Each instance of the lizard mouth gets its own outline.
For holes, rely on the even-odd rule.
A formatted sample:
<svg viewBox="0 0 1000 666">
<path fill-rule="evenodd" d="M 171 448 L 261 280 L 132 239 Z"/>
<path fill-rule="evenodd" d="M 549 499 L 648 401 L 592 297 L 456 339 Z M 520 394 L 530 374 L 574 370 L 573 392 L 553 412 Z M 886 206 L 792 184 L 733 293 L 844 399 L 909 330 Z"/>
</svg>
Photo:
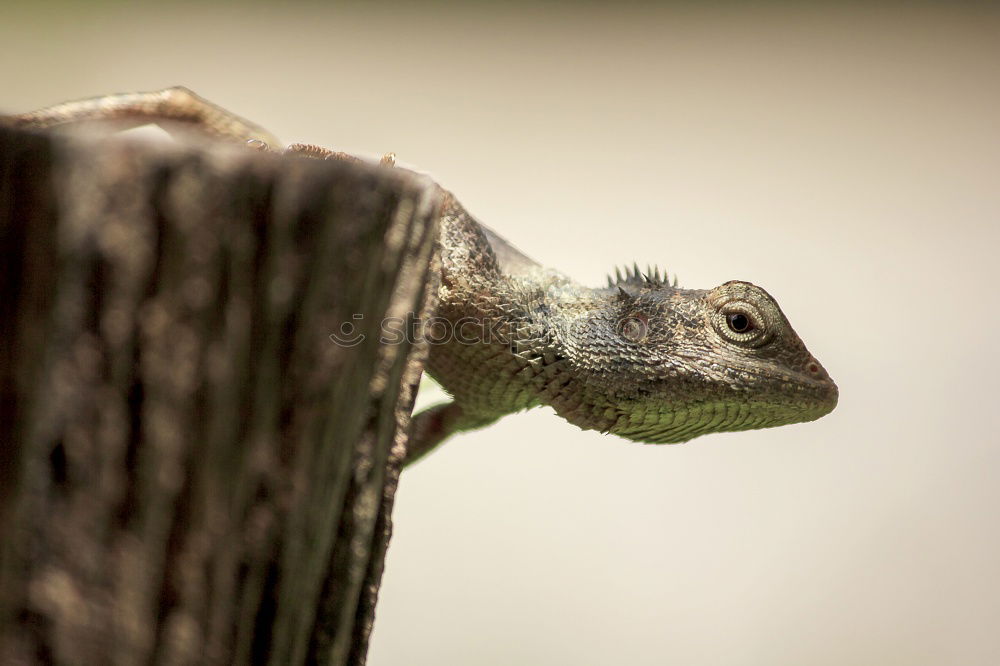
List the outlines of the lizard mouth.
<svg viewBox="0 0 1000 666">
<path fill-rule="evenodd" d="M 832 411 L 837 405 L 839 398 L 839 390 L 836 384 L 821 364 L 811 357 L 804 369 L 796 379 L 816 395 L 816 419 Z"/>
<path fill-rule="evenodd" d="M 631 440 L 648 443 L 680 443 L 705 434 L 767 428 L 816 420 L 834 410 L 839 400 L 839 389 L 822 366 L 815 362 L 815 370 L 807 365 L 804 371 L 772 369 L 768 372 L 738 372 L 740 383 L 734 383 L 734 375 L 723 372 L 705 383 L 688 383 L 680 390 L 670 390 L 664 393 L 652 391 L 643 399 L 630 405 L 610 429 L 611 433 Z M 720 384 L 727 388 L 720 391 Z"/>
<path fill-rule="evenodd" d="M 733 401 L 708 401 L 646 411 L 642 419 L 634 419 L 632 415 L 623 416 L 609 431 L 614 434 L 638 442 L 656 444 L 670 444 L 684 442 L 704 434 L 760 429 L 816 420 L 833 410 L 837 402 L 837 390 L 834 386 L 827 389 L 824 399 L 793 400 L 777 402 Z"/>
</svg>

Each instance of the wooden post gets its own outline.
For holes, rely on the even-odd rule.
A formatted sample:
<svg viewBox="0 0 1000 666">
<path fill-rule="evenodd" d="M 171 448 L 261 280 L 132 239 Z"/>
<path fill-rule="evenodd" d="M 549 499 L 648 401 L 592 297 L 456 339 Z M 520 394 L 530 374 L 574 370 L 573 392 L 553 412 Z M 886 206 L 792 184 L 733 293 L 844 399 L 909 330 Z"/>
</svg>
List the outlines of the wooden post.
<svg viewBox="0 0 1000 666">
<path fill-rule="evenodd" d="M 405 443 L 405 431 L 426 350 L 411 341 L 380 343 L 380 323 L 387 317 L 426 316 L 437 293 L 434 242 L 440 193 L 431 181 L 407 172 L 358 164 L 262 154 L 215 144 L 205 148 L 39 135 L 0 129 L 0 664 L 363 664 L 390 530 L 390 512 Z"/>
</svg>

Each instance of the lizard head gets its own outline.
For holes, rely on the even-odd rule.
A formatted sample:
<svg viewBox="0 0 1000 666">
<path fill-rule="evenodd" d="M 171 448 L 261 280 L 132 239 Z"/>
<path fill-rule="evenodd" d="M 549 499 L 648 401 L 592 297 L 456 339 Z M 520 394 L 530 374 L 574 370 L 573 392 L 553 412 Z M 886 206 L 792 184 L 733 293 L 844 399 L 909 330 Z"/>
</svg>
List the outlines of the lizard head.
<svg viewBox="0 0 1000 666">
<path fill-rule="evenodd" d="M 645 276 L 636 271 L 612 281 L 610 288 L 598 290 L 604 305 L 592 301 L 584 316 L 587 325 L 573 329 L 566 340 L 576 348 L 570 358 L 583 360 L 577 367 L 583 404 L 552 402 L 558 413 L 577 425 L 604 430 L 634 440 L 653 443 L 681 442 L 706 433 L 763 428 L 814 420 L 832 411 L 838 402 L 838 389 L 821 364 L 808 351 L 773 298 L 766 291 L 748 282 L 732 281 L 710 290 L 682 290 L 655 275 Z"/>
</svg>

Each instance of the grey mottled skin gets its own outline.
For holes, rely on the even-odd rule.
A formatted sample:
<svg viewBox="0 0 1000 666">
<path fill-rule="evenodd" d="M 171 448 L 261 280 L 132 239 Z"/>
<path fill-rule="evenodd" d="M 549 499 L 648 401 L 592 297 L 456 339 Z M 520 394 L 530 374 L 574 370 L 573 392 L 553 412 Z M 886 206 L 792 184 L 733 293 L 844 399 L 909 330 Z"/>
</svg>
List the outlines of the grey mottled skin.
<svg viewBox="0 0 1000 666">
<path fill-rule="evenodd" d="M 450 322 L 466 321 L 464 339 L 431 345 L 427 371 L 454 397 L 451 403 L 430 408 L 416 416 L 408 464 L 455 432 L 482 427 L 509 413 L 546 404 L 572 424 L 646 443 L 677 443 L 708 433 L 761 428 L 814 420 L 830 412 L 837 405 L 837 387 L 790 326 L 774 299 L 751 283 L 732 281 L 710 290 L 679 289 L 655 271 L 642 275 L 637 268 L 618 273 L 606 288 L 588 288 L 534 262 L 470 216 L 452 197 L 442 216 L 440 240 L 443 267 L 438 316 Z M 501 321 L 500 334 L 477 323 Z"/>
<path fill-rule="evenodd" d="M 415 416 L 407 463 L 413 462 L 455 432 L 482 427 L 509 413 L 546 404 L 572 424 L 647 443 L 676 443 L 709 433 L 769 427 L 813 420 L 834 410 L 839 395 L 835 384 L 792 329 L 773 298 L 751 283 L 732 281 L 710 290 L 679 289 L 654 272 L 642 275 L 637 268 L 618 273 L 606 288 L 587 288 L 531 260 L 468 214 L 452 195 L 446 193 L 439 238 L 443 275 L 436 324 L 426 329 L 431 346 L 427 370 L 451 395 L 454 401 L 428 409 Z M 41 128 L 111 120 L 119 127 L 155 122 L 169 130 L 189 124 L 216 136 L 245 142 L 258 149 L 278 149 L 277 140 L 264 129 L 180 87 L 151 92 L 121 94 L 71 102 L 3 119 L 14 126 Z M 315 158 L 357 159 L 312 145 L 295 144 L 285 151 Z"/>
</svg>

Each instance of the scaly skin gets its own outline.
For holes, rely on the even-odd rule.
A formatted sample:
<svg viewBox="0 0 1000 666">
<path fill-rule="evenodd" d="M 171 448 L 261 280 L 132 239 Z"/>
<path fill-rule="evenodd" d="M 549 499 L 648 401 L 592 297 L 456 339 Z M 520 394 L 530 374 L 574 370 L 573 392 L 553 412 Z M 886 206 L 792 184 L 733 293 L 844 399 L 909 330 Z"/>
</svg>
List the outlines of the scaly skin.
<svg viewBox="0 0 1000 666">
<path fill-rule="evenodd" d="M 546 404 L 572 424 L 646 443 L 678 443 L 709 433 L 762 428 L 815 420 L 837 406 L 838 388 L 792 329 L 774 299 L 763 290 L 747 282 L 730 281 L 712 290 L 679 289 L 654 272 L 643 276 L 637 268 L 618 273 L 607 288 L 587 288 L 532 261 L 475 220 L 451 197 L 445 207 L 441 229 L 442 281 L 437 316 L 450 323 L 467 322 L 447 336 L 432 329 L 428 371 L 453 397 L 453 402 L 428 409 L 415 417 L 413 442 L 406 462 L 411 463 L 455 432 L 482 427 L 509 413 Z"/>
<path fill-rule="evenodd" d="M 762 428 L 814 420 L 834 410 L 838 397 L 837 387 L 792 329 L 773 297 L 751 283 L 732 281 L 710 290 L 679 289 L 654 272 L 642 276 L 637 268 L 618 273 L 606 288 L 587 288 L 531 260 L 468 214 L 451 194 L 446 193 L 439 238 L 443 269 L 436 323 L 425 330 L 431 340 L 428 371 L 452 396 L 454 401 L 428 409 L 415 416 L 406 464 L 420 458 L 453 433 L 482 427 L 506 414 L 540 405 L 551 405 L 561 417 L 581 428 L 597 430 L 640 442 L 676 443 L 709 433 Z M 128 93 L 66 103 L 0 120 L 19 127 L 45 128 L 108 120 L 127 127 L 156 121 L 169 130 L 185 124 L 222 138 L 246 142 L 259 149 L 279 149 L 278 141 L 264 129 L 180 87 L 145 93 Z M 319 147 L 296 143 L 285 152 L 325 159 L 357 159 Z"/>
</svg>

